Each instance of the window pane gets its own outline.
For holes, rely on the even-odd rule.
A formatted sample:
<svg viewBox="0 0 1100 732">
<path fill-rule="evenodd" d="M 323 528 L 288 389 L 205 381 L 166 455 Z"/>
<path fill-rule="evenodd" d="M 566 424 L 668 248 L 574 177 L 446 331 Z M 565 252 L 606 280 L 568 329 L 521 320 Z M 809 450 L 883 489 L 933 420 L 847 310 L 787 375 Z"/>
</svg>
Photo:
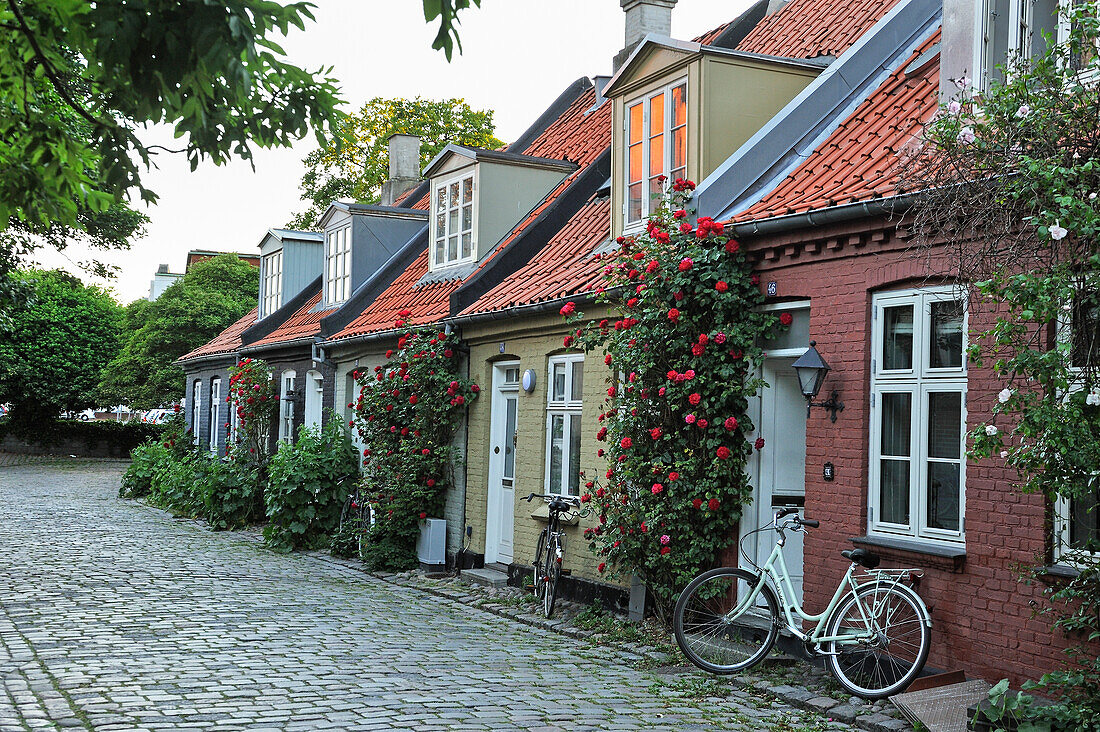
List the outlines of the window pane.
<svg viewBox="0 0 1100 732">
<path fill-rule="evenodd" d="M 570 417 L 569 452 L 569 495 L 579 495 L 579 481 L 582 427 L 581 426 L 581 416 L 573 413 Z"/>
<path fill-rule="evenodd" d="M 960 466 L 956 463 L 929 463 L 928 470 L 927 518 L 929 528 L 934 528 L 955 531 L 959 531 L 959 476 Z"/>
<path fill-rule="evenodd" d="M 913 361 L 913 305 L 883 308 L 884 324 L 882 366 L 883 370 L 907 370 L 912 369 Z"/>
<path fill-rule="evenodd" d="M 515 478 L 515 437 L 517 426 L 517 410 L 518 400 L 514 398 L 506 398 L 506 417 L 504 443 L 504 461 L 503 474 L 505 478 Z"/>
<path fill-rule="evenodd" d="M 629 109 L 629 122 L 628 143 L 632 145 L 641 141 L 643 133 L 643 105 L 640 103 L 633 106 Z"/>
<path fill-rule="evenodd" d="M 469 177 L 462 181 L 462 185 L 463 191 L 462 200 L 464 204 L 472 203 L 473 178 Z"/>
<path fill-rule="evenodd" d="M 629 182 L 633 183 L 641 180 L 643 172 L 643 148 L 640 143 L 630 146 L 629 151 Z"/>
<path fill-rule="evenodd" d="M 672 168 L 677 169 L 686 166 L 686 127 L 681 127 L 673 132 Z"/>
<path fill-rule="evenodd" d="M 464 206 L 462 209 L 462 231 L 469 231 L 472 227 L 472 206 Z"/>
<path fill-rule="evenodd" d="M 445 262 L 445 239 L 441 237 L 437 240 L 435 250 L 435 261 L 437 264 L 441 264 Z"/>
<path fill-rule="evenodd" d="M 678 126 L 686 124 L 686 85 L 681 85 L 672 89 L 672 109 L 673 117 L 672 122 L 673 126 Z"/>
<path fill-rule="evenodd" d="M 659 176 L 664 170 L 664 136 L 658 136 L 650 139 L 649 160 L 649 176 Z"/>
<path fill-rule="evenodd" d="M 1002 78 L 1002 73 L 994 67 L 1005 64 L 1009 48 L 1009 32 L 1012 15 L 1010 5 L 1018 0 L 988 0 L 988 10 L 985 21 L 985 49 L 984 60 L 986 79 Z"/>
<path fill-rule="evenodd" d="M 885 456 L 909 457 L 911 453 L 911 431 L 912 393 L 882 393 L 882 404 L 881 454 Z"/>
<path fill-rule="evenodd" d="M 554 363 L 553 370 L 552 401 L 559 402 L 565 400 L 566 386 L 566 364 L 562 363 Z"/>
<path fill-rule="evenodd" d="M 642 183 L 635 183 L 629 186 L 628 205 L 628 221 L 636 221 L 641 218 L 642 204 Z"/>
<path fill-rule="evenodd" d="M 442 212 L 446 210 L 446 187 L 437 188 L 436 199 L 437 212 Z"/>
<path fill-rule="evenodd" d="M 570 401 L 581 401 L 583 392 L 583 361 L 572 362 L 572 377 L 570 391 L 571 389 Z"/>
<path fill-rule="evenodd" d="M 448 243 L 447 261 L 454 261 L 458 259 L 458 235 L 449 238 Z"/>
<path fill-rule="evenodd" d="M 1058 39 L 1058 0 L 1034 0 L 1033 4 L 1030 45 L 1024 49 L 1025 53 L 1035 57 L 1041 55 L 1046 51 L 1048 43 L 1044 35 L 1045 31 L 1056 43 Z"/>
<path fill-rule="evenodd" d="M 938 392 L 929 394 L 928 443 L 928 457 L 957 460 L 961 457 L 962 443 L 961 408 L 962 396 L 961 392 Z"/>
<path fill-rule="evenodd" d="M 1091 551 L 1100 551 L 1100 513 L 1099 502 L 1100 495 L 1095 494 L 1075 498 L 1070 501 L 1070 515 L 1069 538 L 1070 546 L 1074 548 L 1085 548 Z"/>
<path fill-rule="evenodd" d="M 660 135 L 665 128 L 664 94 L 660 94 L 650 99 L 649 122 L 649 126 L 650 136 Z"/>
<path fill-rule="evenodd" d="M 881 521 L 889 523 L 905 525 L 909 523 L 909 489 L 910 467 L 909 462 L 905 460 L 889 460 L 883 459 L 881 463 L 880 483 L 881 489 L 880 493 Z"/>
<path fill-rule="evenodd" d="M 456 208 L 459 204 L 459 184 L 457 182 L 450 184 L 450 195 L 449 208 Z"/>
<path fill-rule="evenodd" d="M 1075 299 L 1073 310 L 1071 362 L 1074 367 L 1084 367 L 1097 363 L 1096 351 L 1100 343 L 1100 308 L 1094 296 L 1082 295 Z"/>
<path fill-rule="evenodd" d="M 452 235 L 457 235 L 459 232 L 459 217 L 460 213 L 458 209 L 453 209 L 449 212 L 448 233 Z"/>
<path fill-rule="evenodd" d="M 931 302 L 931 324 L 929 335 L 929 367 L 934 368 L 960 368 L 962 364 L 963 326 L 963 304 L 960 300 L 950 302 Z"/>
<path fill-rule="evenodd" d="M 436 238 L 441 238 L 445 236 L 446 232 L 446 218 L 445 214 L 437 214 Z"/>
<path fill-rule="evenodd" d="M 462 257 L 465 258 L 472 256 L 472 236 L 469 232 L 462 234 Z"/>
<path fill-rule="evenodd" d="M 564 439 L 564 415 L 552 415 L 551 420 L 550 451 L 549 460 L 550 492 L 559 494 L 562 490 L 562 466 Z"/>
</svg>

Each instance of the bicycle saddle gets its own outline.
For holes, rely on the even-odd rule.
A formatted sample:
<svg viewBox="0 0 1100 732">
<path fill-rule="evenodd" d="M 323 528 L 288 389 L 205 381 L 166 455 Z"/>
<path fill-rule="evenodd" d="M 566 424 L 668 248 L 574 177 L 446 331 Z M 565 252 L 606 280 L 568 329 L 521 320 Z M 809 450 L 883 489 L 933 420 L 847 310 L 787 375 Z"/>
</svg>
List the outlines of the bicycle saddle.
<svg viewBox="0 0 1100 732">
<path fill-rule="evenodd" d="M 881 560 L 879 556 L 861 548 L 852 550 L 842 551 L 842 556 L 857 564 L 869 569 L 874 569 L 879 565 Z"/>
</svg>

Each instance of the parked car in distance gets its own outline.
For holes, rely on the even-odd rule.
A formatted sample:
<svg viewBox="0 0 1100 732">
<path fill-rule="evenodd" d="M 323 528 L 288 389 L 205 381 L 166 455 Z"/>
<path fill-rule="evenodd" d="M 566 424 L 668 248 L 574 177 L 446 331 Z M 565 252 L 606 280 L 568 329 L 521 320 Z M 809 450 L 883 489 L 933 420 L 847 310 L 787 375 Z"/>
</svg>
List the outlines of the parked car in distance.
<svg viewBox="0 0 1100 732">
<path fill-rule="evenodd" d="M 64 412 L 60 415 L 62 419 L 76 420 L 81 421 L 87 421 L 96 419 L 97 410 L 89 408 L 81 411 L 72 411 Z"/>
<path fill-rule="evenodd" d="M 150 410 L 143 414 L 141 419 L 142 423 L 159 425 L 168 423 L 173 415 L 173 410 L 160 408 Z"/>
</svg>

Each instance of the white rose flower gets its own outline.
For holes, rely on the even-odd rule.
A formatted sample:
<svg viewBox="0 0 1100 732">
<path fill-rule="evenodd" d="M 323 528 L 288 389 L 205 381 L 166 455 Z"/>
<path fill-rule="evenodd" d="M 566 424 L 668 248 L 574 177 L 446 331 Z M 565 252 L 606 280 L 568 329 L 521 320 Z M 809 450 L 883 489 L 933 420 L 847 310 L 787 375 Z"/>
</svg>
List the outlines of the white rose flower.
<svg viewBox="0 0 1100 732">
<path fill-rule="evenodd" d="M 1030 114 L 1031 110 L 1028 105 L 1024 104 L 1019 107 L 1017 111 L 1015 116 L 1020 119 L 1026 118 Z"/>
<path fill-rule="evenodd" d="M 1086 397 L 1086 404 L 1090 406 L 1100 406 L 1100 393 L 1094 391 L 1089 393 Z"/>
<path fill-rule="evenodd" d="M 1003 459 L 1007 458 L 1009 454 L 1007 450 L 1001 450 L 1000 455 L 1001 459 Z"/>
<path fill-rule="evenodd" d="M 988 436 L 994 436 L 998 434 L 999 430 L 997 426 L 993 425 L 985 425 L 985 431 Z"/>
<path fill-rule="evenodd" d="M 957 100 L 953 100 L 948 103 L 947 108 L 948 112 L 953 115 L 957 115 L 961 110 L 961 104 Z"/>
<path fill-rule="evenodd" d="M 998 394 L 998 399 L 1000 403 L 1004 404 L 1010 399 L 1012 395 L 1012 391 L 1007 388 L 1003 388 Z"/>
<path fill-rule="evenodd" d="M 1097 192 L 1093 192 L 1089 194 L 1089 200 L 1092 201 L 1096 199 L 1097 197 Z"/>
<path fill-rule="evenodd" d="M 963 144 L 970 144 L 974 142 L 976 138 L 974 131 L 971 127 L 967 126 L 961 129 L 957 137 L 958 141 Z"/>
<path fill-rule="evenodd" d="M 1060 226 L 1060 223 L 1056 221 L 1054 225 L 1049 227 L 1049 233 L 1052 239 L 1056 241 L 1063 240 L 1068 233 L 1068 230 Z"/>
</svg>

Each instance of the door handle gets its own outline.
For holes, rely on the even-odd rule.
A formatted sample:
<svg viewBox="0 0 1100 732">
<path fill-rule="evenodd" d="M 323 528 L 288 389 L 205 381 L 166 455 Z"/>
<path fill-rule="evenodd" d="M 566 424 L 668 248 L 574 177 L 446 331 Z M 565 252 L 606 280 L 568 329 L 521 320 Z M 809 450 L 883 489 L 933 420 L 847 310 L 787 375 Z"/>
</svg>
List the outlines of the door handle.
<svg viewBox="0 0 1100 732">
<path fill-rule="evenodd" d="M 500 447 L 498 446 L 496 447 L 494 447 L 494 454 L 499 454 L 500 450 Z"/>
</svg>

